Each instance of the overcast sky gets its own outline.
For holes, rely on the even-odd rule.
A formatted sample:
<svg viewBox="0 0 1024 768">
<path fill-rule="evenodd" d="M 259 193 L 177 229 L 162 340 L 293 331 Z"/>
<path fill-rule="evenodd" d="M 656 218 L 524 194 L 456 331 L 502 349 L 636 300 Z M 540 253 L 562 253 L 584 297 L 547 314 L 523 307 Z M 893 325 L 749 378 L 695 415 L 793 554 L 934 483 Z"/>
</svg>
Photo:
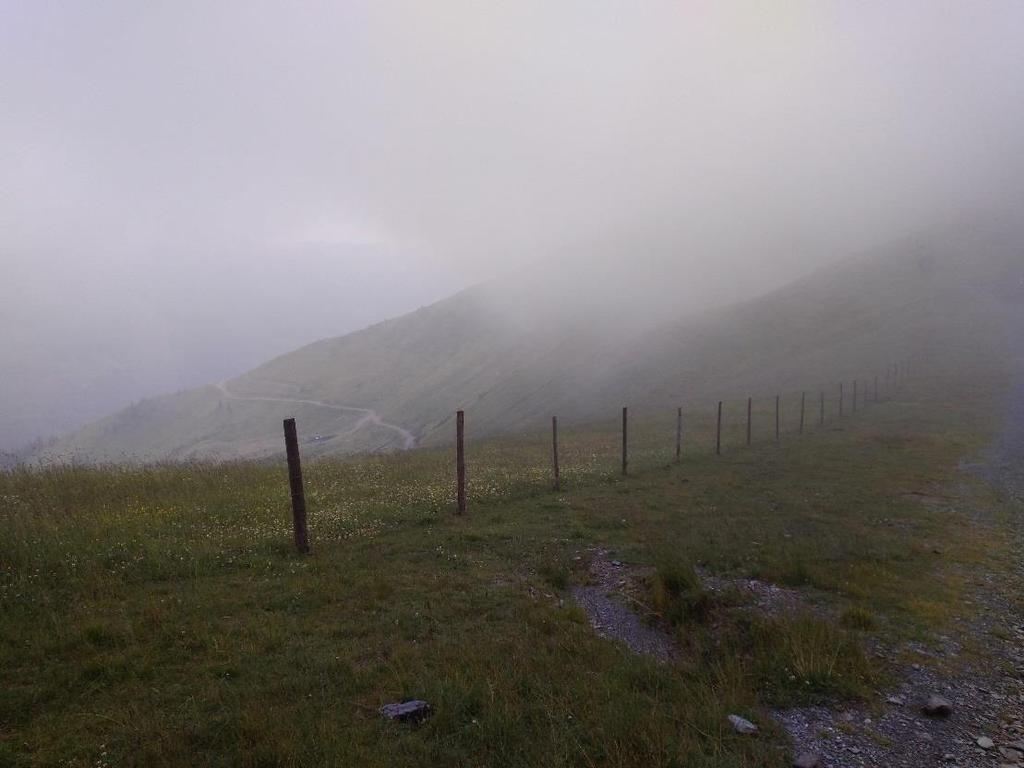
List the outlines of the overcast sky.
<svg viewBox="0 0 1024 768">
<path fill-rule="evenodd" d="M 850 253 L 976 208 L 1018 209 L 1024 158 L 1024 4 L 1016 0 L 825 2 L 353 2 L 0 0 L 0 365 L 0 447 L 81 423 L 134 398 L 227 376 L 305 341 L 354 329 L 512 269 L 571 258 L 629 259 L 637 250 L 660 254 L 716 301 L 738 298 Z"/>
</svg>

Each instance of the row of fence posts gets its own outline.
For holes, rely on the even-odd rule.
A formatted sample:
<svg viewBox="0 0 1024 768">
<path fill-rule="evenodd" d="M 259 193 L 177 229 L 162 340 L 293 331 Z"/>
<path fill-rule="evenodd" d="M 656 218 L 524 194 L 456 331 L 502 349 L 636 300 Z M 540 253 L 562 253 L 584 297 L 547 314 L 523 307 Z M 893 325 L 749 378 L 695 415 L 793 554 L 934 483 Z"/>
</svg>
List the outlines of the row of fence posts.
<svg viewBox="0 0 1024 768">
<path fill-rule="evenodd" d="M 294 417 L 283 421 L 293 517 L 294 543 L 299 553 L 309 554 L 311 550 L 296 425 Z M 456 416 L 456 511 L 460 516 L 467 511 L 467 493 L 465 447 L 465 415 L 463 410 L 457 410 Z M 552 416 L 552 457 L 554 490 L 561 490 L 559 461 L 558 416 Z M 890 381 L 897 390 L 903 384 L 909 366 L 906 361 L 885 369 L 885 388 L 889 391 Z M 628 407 L 622 407 L 622 432 L 621 474 L 628 475 Z M 678 406 L 676 416 L 675 445 L 675 463 L 681 463 L 683 442 L 683 408 Z M 723 401 L 717 402 L 715 453 L 721 456 L 722 449 Z M 774 432 L 776 445 L 781 442 L 781 395 L 775 395 Z M 860 381 L 854 379 L 852 393 L 852 411 L 857 412 L 859 394 L 863 403 L 868 402 L 866 382 L 861 395 Z M 753 397 L 748 397 L 746 412 L 746 446 L 752 446 Z M 798 434 L 805 434 L 806 392 L 801 392 Z M 819 425 L 824 426 L 826 418 L 826 392 L 819 391 Z M 839 383 L 838 414 L 841 419 L 844 415 L 845 393 L 844 384 Z M 879 379 L 876 375 L 873 380 L 873 402 L 879 402 Z"/>
</svg>

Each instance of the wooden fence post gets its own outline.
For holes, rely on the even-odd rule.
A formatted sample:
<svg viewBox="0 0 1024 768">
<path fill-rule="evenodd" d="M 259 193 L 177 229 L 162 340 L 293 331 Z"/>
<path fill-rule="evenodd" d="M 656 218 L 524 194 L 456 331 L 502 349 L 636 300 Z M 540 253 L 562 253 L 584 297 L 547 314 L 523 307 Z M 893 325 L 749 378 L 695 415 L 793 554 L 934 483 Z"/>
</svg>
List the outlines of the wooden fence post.
<svg viewBox="0 0 1024 768">
<path fill-rule="evenodd" d="M 752 443 L 752 397 L 748 397 L 747 410 L 746 438 L 747 446 L 750 447 Z"/>
<path fill-rule="evenodd" d="M 296 548 L 301 554 L 307 554 L 311 551 L 309 539 L 303 484 L 295 418 L 288 418 L 283 421 L 293 516 L 294 539 Z"/>
<path fill-rule="evenodd" d="M 461 515 L 465 513 L 467 504 L 466 493 L 466 475 L 464 441 L 464 411 L 460 410 L 456 413 L 457 443 L 457 513 Z"/>
<path fill-rule="evenodd" d="M 622 407 L 622 474 L 627 475 L 628 460 L 627 457 L 627 437 L 628 411 L 627 407 Z"/>
<path fill-rule="evenodd" d="M 676 464 L 680 463 L 681 459 L 682 435 L 682 408 L 678 407 L 677 411 L 676 430 L 675 458 Z"/>
<path fill-rule="evenodd" d="M 552 420 L 553 459 L 553 463 L 554 491 L 560 491 L 560 477 L 558 451 L 558 428 L 557 417 L 553 415 Z"/>
<path fill-rule="evenodd" d="M 780 440 L 780 395 L 776 395 L 775 402 L 775 440 L 777 444 Z"/>
<path fill-rule="evenodd" d="M 805 414 L 805 410 L 806 392 L 801 392 L 800 418 L 799 427 L 799 434 L 804 434 Z"/>
<path fill-rule="evenodd" d="M 820 426 L 823 426 L 825 422 L 825 395 L 824 391 L 820 391 Z"/>
<path fill-rule="evenodd" d="M 717 418 L 716 441 L 716 455 L 721 455 L 721 437 L 722 415 L 722 401 L 719 400 L 717 410 Z"/>
<path fill-rule="evenodd" d="M 839 410 L 839 416 L 842 417 L 844 409 L 844 390 L 843 383 L 839 383 L 839 402 L 838 406 Z"/>
</svg>

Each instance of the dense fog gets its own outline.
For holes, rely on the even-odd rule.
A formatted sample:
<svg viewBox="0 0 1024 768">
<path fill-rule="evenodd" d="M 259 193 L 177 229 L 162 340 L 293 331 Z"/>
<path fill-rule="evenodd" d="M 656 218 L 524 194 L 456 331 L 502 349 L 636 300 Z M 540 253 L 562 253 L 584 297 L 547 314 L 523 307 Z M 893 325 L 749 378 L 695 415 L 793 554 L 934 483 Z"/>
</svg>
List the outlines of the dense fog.
<svg viewBox="0 0 1024 768">
<path fill-rule="evenodd" d="M 689 311 L 758 294 L 836 260 L 977 215 L 1014 217 L 1022 200 L 1024 113 L 1024 5 L 1017 2 L 711 3 L 71 2 L 0 1 L 0 419 L 0 451 L 73 428 L 141 397 L 225 378 L 310 340 L 344 333 L 415 308 L 489 278 L 501 306 L 501 285 L 545 285 L 564 304 L 599 307 L 608 295 L 625 296 L 635 313 L 676 303 Z M 509 293 L 505 304 L 520 305 L 529 293 Z"/>
</svg>

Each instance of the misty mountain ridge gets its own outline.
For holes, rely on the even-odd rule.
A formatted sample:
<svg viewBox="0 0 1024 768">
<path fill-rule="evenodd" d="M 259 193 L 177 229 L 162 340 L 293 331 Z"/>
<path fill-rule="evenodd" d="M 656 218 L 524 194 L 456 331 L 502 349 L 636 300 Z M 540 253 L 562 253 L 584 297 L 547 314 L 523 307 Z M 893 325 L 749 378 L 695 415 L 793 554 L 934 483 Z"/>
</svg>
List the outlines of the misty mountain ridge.
<svg viewBox="0 0 1024 768">
<path fill-rule="evenodd" d="M 289 247 L 271 246 L 210 253 L 207 264 L 186 264 L 168 249 L 147 256 L 143 266 L 130 265 L 104 276 L 102 283 L 89 285 L 84 266 L 73 265 L 37 286 L 27 282 L 21 287 L 16 273 L 0 310 L 0 320 L 10 332 L 0 339 L 0 353 L 8 364 L 0 381 L 0 450 L 12 450 L 36 438 L 65 434 L 155 393 L 189 389 L 252 367 L 277 354 L 291 350 L 310 339 L 355 330 L 383 316 L 395 316 L 449 294 L 453 282 L 444 270 L 429 270 L 406 253 L 386 246 L 308 243 Z M 16 308 L 29 301 L 36 307 L 30 316 L 17 317 Z M 408 279 L 396 285 L 393 275 L 400 270 Z M 75 303 L 70 306 L 62 294 L 75 292 Z"/>
<path fill-rule="evenodd" d="M 967 228 L 930 238 L 909 239 L 815 273 L 749 301 L 711 309 L 699 294 L 700 284 L 658 279 L 657 259 L 637 259 L 629 266 L 576 273 L 573 263 L 522 271 L 509 280 L 484 283 L 408 314 L 346 335 L 314 342 L 220 384 L 145 400 L 69 435 L 37 456 L 46 460 L 121 461 L 257 458 L 281 453 L 280 419 L 295 415 L 308 453 L 318 454 L 399 449 L 409 444 L 436 445 L 447 442 L 452 412 L 465 408 L 472 436 L 481 437 L 539 428 L 555 413 L 566 423 L 605 419 L 624 403 L 639 411 L 699 406 L 718 399 L 833 385 L 841 379 L 882 373 L 884 366 L 913 352 L 944 348 L 947 365 L 981 364 L 1002 354 L 1000 294 L 1016 290 L 1022 259 L 1016 232 L 995 233 Z"/>
</svg>

